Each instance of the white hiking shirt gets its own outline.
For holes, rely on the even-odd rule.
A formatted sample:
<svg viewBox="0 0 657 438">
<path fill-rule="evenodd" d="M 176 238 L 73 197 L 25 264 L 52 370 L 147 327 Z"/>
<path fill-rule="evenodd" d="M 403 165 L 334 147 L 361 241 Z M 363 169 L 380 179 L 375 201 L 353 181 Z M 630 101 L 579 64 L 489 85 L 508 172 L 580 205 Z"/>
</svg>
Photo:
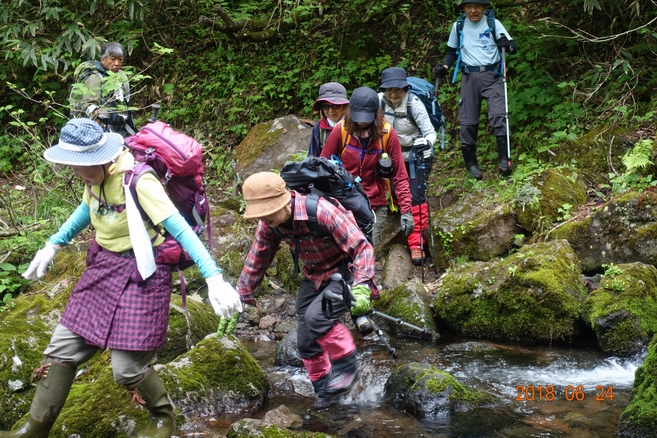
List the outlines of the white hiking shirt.
<svg viewBox="0 0 657 438">
<path fill-rule="evenodd" d="M 402 99 L 394 109 L 392 105 L 383 92 L 378 93 L 380 103 L 385 103 L 384 109 L 385 119 L 394 129 L 398 137 L 402 147 L 409 147 L 413 145 L 414 140 L 422 136 L 428 140 L 433 147 L 437 139 L 437 135 L 424 105 L 419 98 L 414 97 L 411 103 L 411 111 L 416 124 L 407 116 L 407 109 L 410 93 L 407 91 Z"/>
<path fill-rule="evenodd" d="M 501 59 L 498 48 L 494 40 L 491 36 L 491 30 L 488 25 L 488 21 L 485 16 L 477 22 L 473 22 L 466 18 L 463 27 L 463 46 L 461 49 L 461 62 L 471 66 L 485 66 L 499 63 Z M 453 26 L 447 43 L 449 47 L 459 49 L 460 43 L 459 38 L 456 21 Z M 512 38 L 499 20 L 495 19 L 495 29 L 497 41 L 503 33 L 510 42 Z"/>
</svg>

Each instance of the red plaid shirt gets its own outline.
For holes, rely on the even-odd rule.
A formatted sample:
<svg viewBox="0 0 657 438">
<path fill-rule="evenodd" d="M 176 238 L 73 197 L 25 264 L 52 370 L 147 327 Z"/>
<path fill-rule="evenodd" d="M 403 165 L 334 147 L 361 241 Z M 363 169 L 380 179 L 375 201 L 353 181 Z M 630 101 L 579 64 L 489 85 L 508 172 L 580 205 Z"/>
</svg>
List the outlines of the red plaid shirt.
<svg viewBox="0 0 657 438">
<path fill-rule="evenodd" d="M 312 281 L 318 290 L 323 281 L 328 280 L 333 273 L 339 272 L 343 260 L 349 257 L 352 261 L 349 266 L 354 278 L 354 284 L 366 284 L 372 291 L 371 299 L 379 299 L 379 292 L 374 283 L 375 267 L 373 248 L 357 225 L 352 213 L 341 206 L 337 207 L 320 197 L 317 207 L 317 217 L 319 225 L 333 236 L 333 239 L 308 236 L 300 238 L 299 258 L 304 262 L 303 275 Z M 284 228 L 277 228 L 282 239 L 260 220 L 256 231 L 254 242 L 250 250 L 236 288 L 243 302 L 255 306 L 254 292 L 260 284 L 267 270 L 274 259 L 283 239 L 288 244 L 293 252 L 297 251 L 294 236 L 307 234 L 311 231 L 307 225 L 308 215 L 305 206 L 305 196 L 291 190 L 291 195 L 295 198 L 292 227 L 292 232 Z"/>
</svg>

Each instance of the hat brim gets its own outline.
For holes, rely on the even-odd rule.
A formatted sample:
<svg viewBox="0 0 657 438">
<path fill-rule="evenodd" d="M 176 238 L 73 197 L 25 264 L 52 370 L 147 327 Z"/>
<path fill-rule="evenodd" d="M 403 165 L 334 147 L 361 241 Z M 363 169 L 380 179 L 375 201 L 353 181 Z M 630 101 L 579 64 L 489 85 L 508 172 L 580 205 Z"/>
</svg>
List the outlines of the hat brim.
<svg viewBox="0 0 657 438">
<path fill-rule="evenodd" d="M 378 89 L 381 90 L 389 88 L 403 88 L 410 87 L 410 84 L 405 80 L 391 80 L 381 84 Z"/>
<path fill-rule="evenodd" d="M 325 98 L 318 99 L 314 102 L 313 106 L 313 110 L 316 111 L 320 111 L 322 102 L 327 102 L 336 105 L 345 105 L 349 104 L 349 100 L 342 97 L 336 96 L 337 97 Z"/>
<path fill-rule="evenodd" d="M 290 192 L 286 190 L 286 192 L 276 197 L 265 199 L 267 200 L 259 200 L 256 202 L 252 201 L 248 201 L 243 216 L 246 219 L 253 219 L 266 217 L 277 212 L 290 202 L 291 196 Z"/>
<path fill-rule="evenodd" d="M 351 121 L 358 123 L 369 123 L 373 122 L 376 116 L 376 111 L 354 111 L 352 108 L 350 115 Z"/>
<path fill-rule="evenodd" d="M 120 134 L 114 133 L 105 133 L 106 139 L 105 144 L 95 151 L 89 152 L 79 152 L 67 150 L 63 148 L 58 144 L 48 149 L 44 153 L 45 159 L 50 162 L 67 165 L 86 166 L 93 166 L 106 164 L 114 161 L 120 154 L 123 148 L 124 143 L 123 138 Z"/>
</svg>

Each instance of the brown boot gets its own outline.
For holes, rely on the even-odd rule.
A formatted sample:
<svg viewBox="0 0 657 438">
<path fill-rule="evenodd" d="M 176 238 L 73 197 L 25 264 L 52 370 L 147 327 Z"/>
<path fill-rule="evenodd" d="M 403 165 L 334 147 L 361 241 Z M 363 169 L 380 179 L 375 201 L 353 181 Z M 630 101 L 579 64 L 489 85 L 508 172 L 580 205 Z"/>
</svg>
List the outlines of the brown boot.
<svg viewBox="0 0 657 438">
<path fill-rule="evenodd" d="M 57 362 L 47 356 L 33 373 L 33 377 L 37 376 L 41 378 L 36 390 L 26 422 L 18 429 L 8 432 L 0 432 L 0 438 L 47 438 L 49 433 L 65 402 L 76 374 L 76 369 Z"/>
<path fill-rule="evenodd" d="M 146 407 L 150 414 L 149 422 L 147 426 L 138 433 L 137 438 L 168 438 L 175 430 L 175 415 L 174 408 L 170 402 L 165 388 L 159 377 L 157 372 L 153 371 L 151 367 L 145 377 L 140 381 L 134 384 L 125 386 L 132 395 L 132 401 Z"/>
</svg>

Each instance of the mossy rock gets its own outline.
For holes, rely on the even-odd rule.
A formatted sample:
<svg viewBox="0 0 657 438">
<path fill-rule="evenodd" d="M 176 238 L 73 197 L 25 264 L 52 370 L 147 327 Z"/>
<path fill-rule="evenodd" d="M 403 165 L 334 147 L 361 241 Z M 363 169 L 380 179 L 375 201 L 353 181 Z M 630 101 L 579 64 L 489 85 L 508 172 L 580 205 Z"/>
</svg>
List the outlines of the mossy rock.
<svg viewBox="0 0 657 438">
<path fill-rule="evenodd" d="M 430 305 L 430 300 L 427 292 L 425 288 L 421 283 L 419 279 L 415 278 L 392 290 L 382 291 L 380 300 L 372 302 L 375 309 L 395 318 L 399 318 L 405 322 L 427 330 L 426 332 L 420 332 L 400 324 L 393 324 L 388 320 L 386 320 L 389 326 L 393 326 L 398 333 L 405 335 L 431 339 L 439 338 Z M 375 316 L 378 321 L 381 317 Z"/>
<path fill-rule="evenodd" d="M 640 263 L 614 265 L 602 279 L 599 287 L 591 293 L 584 303 L 587 320 L 596 333 L 600 347 L 604 350 L 618 356 L 630 356 L 640 351 L 657 332 L 657 267 Z"/>
<path fill-rule="evenodd" d="M 629 406 L 621 414 L 617 423 L 617 427 L 616 436 L 624 438 L 653 438 L 657 437 L 657 335 L 653 337 L 648 349 L 648 353 L 642 366 L 636 370 Z"/>
<path fill-rule="evenodd" d="M 385 400 L 397 408 L 405 411 L 419 418 L 432 418 L 455 412 L 466 412 L 475 408 L 492 408 L 499 404 L 500 400 L 494 395 L 484 391 L 469 387 L 459 382 L 451 375 L 427 363 L 410 363 L 397 368 L 386 381 L 384 389 Z"/>
<path fill-rule="evenodd" d="M 36 386 L 30 384 L 32 372 L 43 358 L 43 352 L 47 346 L 63 312 L 67 301 L 85 265 L 84 256 L 73 249 L 63 250 L 55 259 L 54 272 L 49 271 L 42 281 L 30 284 L 25 293 L 17 298 L 13 308 L 0 313 L 0 430 L 6 430 L 10 428 L 29 411 Z"/>
<path fill-rule="evenodd" d="M 601 125 L 576 140 L 566 141 L 558 148 L 550 150 L 557 155 L 550 156 L 545 152 L 545 158 L 550 160 L 553 164 L 570 166 L 575 162 L 578 169 L 591 180 L 598 184 L 607 183 L 606 176 L 609 171 L 608 156 L 621 157 L 634 146 L 635 129 L 618 128 L 614 129 Z M 613 163 L 617 169 L 622 168 L 621 158 L 617 158 Z"/>
<path fill-rule="evenodd" d="M 446 276 L 434 302 L 434 311 L 441 321 L 458 332 L 467 336 L 532 340 L 550 342 L 557 339 L 568 339 L 575 333 L 576 323 L 580 317 L 585 291 L 578 259 L 566 240 L 524 245 L 519 251 L 503 260 L 497 259 L 487 263 L 479 262 L 465 264 Z"/>
<path fill-rule="evenodd" d="M 657 247 L 654 243 L 657 238 L 657 194 L 647 191 L 642 193 L 630 192 L 620 196 L 608 202 L 590 217 L 584 221 L 568 223 L 554 230 L 550 235 L 550 239 L 564 239 L 568 240 L 579 259 L 584 272 L 602 271 L 602 264 L 618 264 L 638 262 L 657 266 Z"/>
<path fill-rule="evenodd" d="M 252 128 L 235 150 L 234 156 L 237 161 L 235 169 L 239 181 L 243 181 L 252 174 L 263 171 L 280 170 L 285 162 L 293 161 L 297 158 L 302 158 L 306 156 L 312 132 L 311 128 L 300 121 L 297 117 L 290 115 L 257 125 Z"/>
<path fill-rule="evenodd" d="M 406 246 L 401 244 L 395 244 L 387 256 L 383 267 L 382 278 L 382 284 L 384 289 L 394 289 L 404 284 L 407 280 L 413 268 L 411 258 Z"/>
<path fill-rule="evenodd" d="M 245 261 L 253 242 L 253 225 L 244 220 L 239 212 L 239 204 L 236 205 L 237 210 L 229 210 L 226 205 L 235 207 L 236 202 L 227 202 L 219 206 L 215 206 L 212 210 L 210 216 L 212 231 L 212 251 L 216 258 L 217 263 L 224 273 L 234 277 L 239 277 Z M 206 241 L 206 233 L 202 233 L 201 238 Z"/>
<path fill-rule="evenodd" d="M 156 360 L 153 362 L 157 364 L 167 363 L 190 350 L 207 335 L 212 333 L 216 333 L 219 322 L 219 318 L 214 312 L 211 306 L 189 299 L 186 300 L 187 310 L 182 309 L 182 297 L 178 296 L 172 295 L 171 300 L 167 336 L 167 340 L 165 344 L 157 353 Z"/>
<path fill-rule="evenodd" d="M 218 339 L 215 335 L 210 335 L 199 343 L 190 351 L 167 364 L 155 366 L 167 388 L 172 399 L 183 415 L 190 417 L 205 417 L 217 415 L 253 413 L 262 406 L 268 389 L 267 376 L 241 343 L 233 335 Z"/>
<path fill-rule="evenodd" d="M 276 277 L 280 285 L 289 293 L 296 296 L 299 288 L 304 278 L 302 273 L 304 266 L 303 262 L 299 257 L 298 264 L 299 271 L 296 279 L 293 275 L 294 271 L 294 259 L 289 247 L 286 243 L 282 242 L 279 250 L 276 256 Z"/>
<path fill-rule="evenodd" d="M 475 191 L 469 193 L 453 205 L 438 211 L 432 219 L 436 252 L 436 263 L 438 267 L 445 268 L 449 265 L 451 259 L 460 256 L 465 257 L 469 260 L 487 261 L 495 257 L 506 255 L 513 246 L 515 235 L 521 234 L 522 230 L 517 224 L 517 220 L 511 207 L 500 201 L 498 195 L 487 191 Z"/>
<path fill-rule="evenodd" d="M 545 217 L 553 222 L 565 214 L 558 211 L 565 204 L 571 205 L 569 212 L 575 211 L 580 206 L 587 202 L 586 188 L 582 177 L 577 171 L 564 168 L 557 169 L 550 168 L 534 176 L 528 184 L 540 193 L 536 202 L 528 204 L 517 210 L 518 223 L 527 230 L 532 230 L 535 221 L 541 217 Z"/>
</svg>

